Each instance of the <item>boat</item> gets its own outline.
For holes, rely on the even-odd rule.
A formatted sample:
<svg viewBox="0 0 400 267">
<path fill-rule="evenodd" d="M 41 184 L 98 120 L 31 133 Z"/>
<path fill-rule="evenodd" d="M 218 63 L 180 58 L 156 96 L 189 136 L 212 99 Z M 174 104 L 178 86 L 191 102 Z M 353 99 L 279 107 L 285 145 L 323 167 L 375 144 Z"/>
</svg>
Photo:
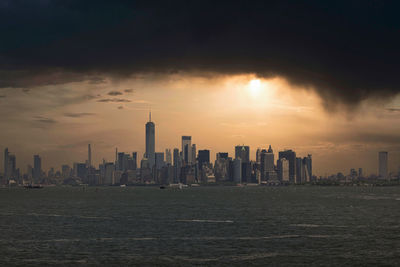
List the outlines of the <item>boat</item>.
<svg viewBox="0 0 400 267">
<path fill-rule="evenodd" d="M 167 187 L 163 186 L 160 186 L 160 189 L 165 189 Z"/>
<path fill-rule="evenodd" d="M 27 189 L 41 189 L 44 187 L 41 185 L 35 185 L 29 184 L 31 185 L 25 185 L 24 187 Z"/>
</svg>

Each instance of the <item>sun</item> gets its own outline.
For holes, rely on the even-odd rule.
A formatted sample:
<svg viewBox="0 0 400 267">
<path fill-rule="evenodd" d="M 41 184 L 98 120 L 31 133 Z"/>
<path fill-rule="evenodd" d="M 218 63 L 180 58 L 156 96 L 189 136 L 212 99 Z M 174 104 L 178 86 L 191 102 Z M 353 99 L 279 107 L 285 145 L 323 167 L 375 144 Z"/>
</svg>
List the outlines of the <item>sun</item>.
<svg viewBox="0 0 400 267">
<path fill-rule="evenodd" d="M 248 87 L 248 89 L 250 94 L 255 97 L 259 96 L 262 90 L 261 81 L 258 79 L 253 79 L 249 82 Z"/>
</svg>

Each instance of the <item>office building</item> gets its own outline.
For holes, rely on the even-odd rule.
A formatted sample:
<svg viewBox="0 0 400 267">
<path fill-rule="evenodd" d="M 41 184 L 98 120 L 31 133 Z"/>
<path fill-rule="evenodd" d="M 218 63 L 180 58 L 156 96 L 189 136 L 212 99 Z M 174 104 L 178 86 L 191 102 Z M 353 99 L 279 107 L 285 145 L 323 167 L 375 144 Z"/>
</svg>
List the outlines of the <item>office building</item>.
<svg viewBox="0 0 400 267">
<path fill-rule="evenodd" d="M 161 168 L 165 165 L 164 160 L 164 153 L 162 152 L 156 152 L 155 155 L 155 166 L 157 170 L 161 170 Z"/>
<path fill-rule="evenodd" d="M 172 165 L 172 160 L 171 149 L 166 149 L 165 152 L 165 160 L 166 164 Z"/>
<path fill-rule="evenodd" d="M 235 159 L 240 158 L 242 161 L 242 163 L 249 163 L 250 161 L 250 150 L 249 146 L 239 145 L 235 147 Z"/>
<path fill-rule="evenodd" d="M 261 179 L 262 181 L 266 181 L 275 178 L 276 175 L 274 161 L 274 155 L 271 147 L 270 145 L 268 151 L 264 149 L 260 151 L 260 159 L 259 164 L 260 162 L 261 175 Z"/>
<path fill-rule="evenodd" d="M 388 178 L 388 152 L 384 151 L 380 151 L 382 152 L 379 152 L 379 177 L 384 178 Z"/>
<path fill-rule="evenodd" d="M 145 126 L 146 132 L 146 152 L 145 154 L 147 159 L 148 159 L 151 169 L 155 164 L 155 125 L 151 120 L 151 111 L 149 114 L 149 122 L 146 123 L 146 128 Z"/>
<path fill-rule="evenodd" d="M 203 165 L 203 164 L 208 163 L 206 164 L 210 163 L 210 150 L 199 150 L 198 153 L 198 160 L 199 168 L 201 169 Z"/>
<path fill-rule="evenodd" d="M 277 165 L 278 169 L 278 179 L 283 182 L 289 182 L 290 178 L 289 163 L 289 161 L 285 158 L 280 158 L 282 159 L 278 159 Z"/>
<path fill-rule="evenodd" d="M 191 140 L 191 136 L 182 136 L 182 152 L 183 162 L 186 164 L 191 164 L 192 162 L 192 149 Z"/>
<path fill-rule="evenodd" d="M 228 159 L 228 153 L 226 152 L 220 152 L 216 153 L 216 158 L 217 160 L 221 158 Z"/>
<path fill-rule="evenodd" d="M 290 150 L 287 150 L 279 152 L 279 159 L 285 158 L 289 163 L 289 180 L 291 183 L 295 183 L 296 171 L 296 154 L 294 151 Z"/>
<path fill-rule="evenodd" d="M 39 183 L 41 180 L 42 176 L 41 159 L 39 155 L 34 155 L 34 162 L 33 177 L 34 183 Z"/>
<path fill-rule="evenodd" d="M 242 181 L 242 161 L 240 157 L 239 157 L 235 159 L 234 158 L 233 165 L 233 181 L 237 183 L 241 183 Z"/>
</svg>

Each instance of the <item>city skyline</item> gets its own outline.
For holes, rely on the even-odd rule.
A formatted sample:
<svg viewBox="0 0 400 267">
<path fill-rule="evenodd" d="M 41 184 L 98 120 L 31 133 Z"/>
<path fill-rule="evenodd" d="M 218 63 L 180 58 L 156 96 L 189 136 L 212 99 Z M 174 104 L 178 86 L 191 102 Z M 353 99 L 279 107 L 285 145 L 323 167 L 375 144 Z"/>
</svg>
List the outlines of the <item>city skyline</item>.
<svg viewBox="0 0 400 267">
<path fill-rule="evenodd" d="M 196 144 L 191 142 L 192 136 L 181 135 L 181 150 L 178 148 L 166 148 L 165 152 L 160 152 L 155 149 L 156 137 L 156 125 L 152 120 L 150 111 L 148 120 L 145 125 L 145 151 L 140 159 L 137 155 L 139 151 L 124 152 L 115 147 L 115 166 L 116 170 L 122 170 L 126 168 L 125 160 L 129 160 L 131 152 L 134 160 L 134 170 L 138 165 L 142 166 L 144 160 L 148 161 L 149 167 L 159 169 L 166 164 L 177 166 L 176 157 L 180 157 L 183 163 L 191 165 L 197 163 L 201 167 L 204 160 L 217 163 L 218 155 L 226 154 L 224 158 L 230 155 L 232 159 L 240 159 L 240 164 L 244 164 L 252 162 L 257 163 L 261 163 L 260 177 L 267 180 L 271 179 L 278 179 L 282 180 L 282 174 L 275 174 L 271 177 L 269 173 L 282 168 L 281 158 L 286 159 L 289 168 L 287 179 L 291 181 L 297 181 L 296 174 L 306 171 L 302 176 L 308 177 L 306 181 L 310 181 L 312 175 L 316 175 L 316 173 L 311 173 L 311 154 L 308 154 L 303 161 L 309 158 L 309 163 L 304 163 L 306 167 L 298 170 L 296 166 L 301 166 L 301 158 L 296 158 L 296 152 L 291 149 L 285 148 L 277 153 L 278 159 L 275 164 L 274 157 L 275 155 L 270 143 L 266 149 L 257 148 L 253 159 L 250 146 L 242 144 L 234 145 L 234 153 L 218 151 L 214 153 L 216 156 L 212 158 L 213 153 L 208 149 L 199 149 L 197 155 Z M 388 166 L 388 152 L 384 151 L 380 151 L 378 157 L 378 170 L 374 173 L 366 173 L 364 168 L 359 166 L 357 176 L 363 177 L 363 175 L 376 175 L 387 178 L 390 173 L 397 174 L 400 170 L 391 172 Z M 74 161 L 70 163 L 65 162 L 57 167 L 51 166 L 47 169 L 55 170 L 63 172 L 64 166 L 72 165 L 74 170 L 76 169 L 76 164 L 84 166 L 87 170 L 87 175 L 89 175 L 93 166 L 95 171 L 96 166 L 92 162 L 92 143 L 87 144 L 87 157 L 85 161 Z M 25 173 L 16 163 L 16 158 L 15 154 L 11 154 L 8 148 L 5 147 L 3 157 L 3 175 L 7 177 L 12 177 L 8 169 L 18 170 L 20 175 Z M 32 169 L 32 176 L 34 180 L 39 179 L 42 171 L 47 172 L 42 166 L 42 158 L 38 155 L 33 155 L 33 169 L 31 164 L 27 164 L 28 176 L 30 168 Z M 101 162 L 98 163 L 101 169 L 102 164 L 113 161 L 107 160 L 103 157 Z M 351 177 L 356 168 L 351 168 L 349 173 Z M 317 174 L 317 176 L 326 178 L 328 174 L 326 172 L 325 175 Z M 171 149 L 175 151 L 172 159 Z M 346 171 L 343 172 L 337 171 L 346 175 Z M 129 159 L 124 159 L 126 154 Z M 175 150 L 180 153 L 176 155 Z M 163 164 L 159 165 L 161 160 Z M 242 166 L 239 171 L 242 172 Z"/>
</svg>

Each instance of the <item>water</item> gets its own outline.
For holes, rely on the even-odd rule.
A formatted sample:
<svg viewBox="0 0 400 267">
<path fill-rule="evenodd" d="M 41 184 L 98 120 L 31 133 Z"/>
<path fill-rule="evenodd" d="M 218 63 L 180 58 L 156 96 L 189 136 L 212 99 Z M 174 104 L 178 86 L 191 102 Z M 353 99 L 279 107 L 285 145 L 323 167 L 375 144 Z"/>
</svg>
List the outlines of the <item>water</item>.
<svg viewBox="0 0 400 267">
<path fill-rule="evenodd" d="M 59 187 L 30 190 L 18 188 L 0 190 L 0 266 L 22 265 L 26 266 L 61 265 L 168 265 L 175 266 L 198 265 L 327 265 L 339 266 L 346 265 L 400 265 L 400 187 L 311 187 L 305 186 L 275 187 L 218 187 L 189 188 L 182 190 L 167 189 L 161 190 L 155 187 L 101 187 L 97 188 Z"/>
</svg>

